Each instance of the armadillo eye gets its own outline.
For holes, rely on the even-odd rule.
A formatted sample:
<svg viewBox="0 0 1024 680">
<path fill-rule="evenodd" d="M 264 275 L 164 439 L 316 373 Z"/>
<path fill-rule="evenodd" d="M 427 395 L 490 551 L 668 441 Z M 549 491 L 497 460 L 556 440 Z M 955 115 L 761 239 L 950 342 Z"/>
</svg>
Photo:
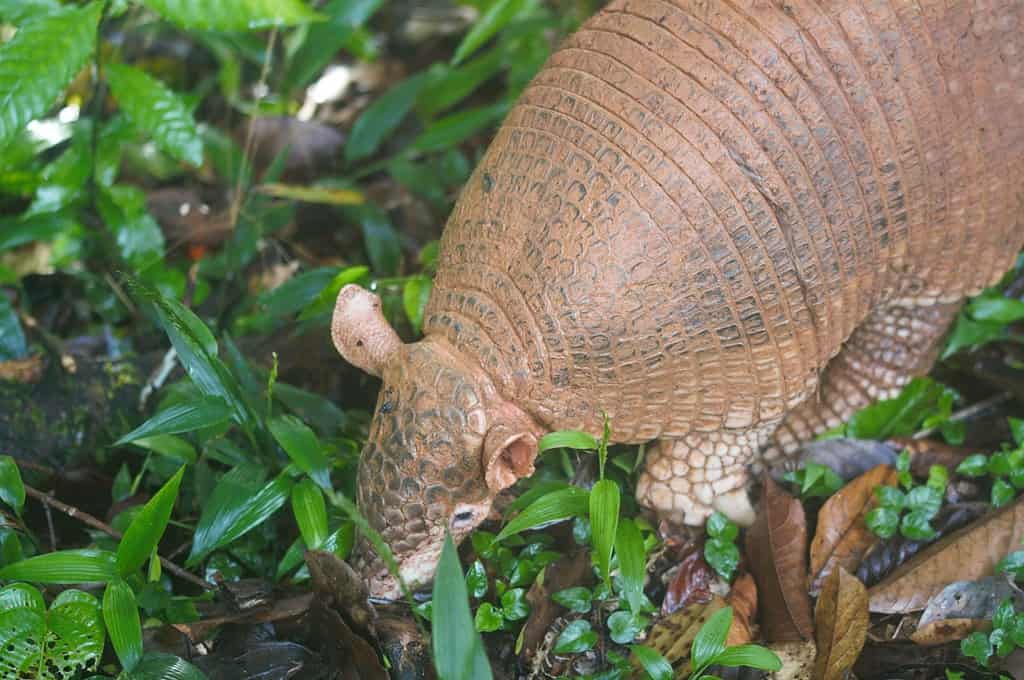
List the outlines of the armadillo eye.
<svg viewBox="0 0 1024 680">
<path fill-rule="evenodd" d="M 463 524 L 468 522 L 472 520 L 474 514 L 469 510 L 458 512 L 453 516 L 453 524 Z"/>
</svg>

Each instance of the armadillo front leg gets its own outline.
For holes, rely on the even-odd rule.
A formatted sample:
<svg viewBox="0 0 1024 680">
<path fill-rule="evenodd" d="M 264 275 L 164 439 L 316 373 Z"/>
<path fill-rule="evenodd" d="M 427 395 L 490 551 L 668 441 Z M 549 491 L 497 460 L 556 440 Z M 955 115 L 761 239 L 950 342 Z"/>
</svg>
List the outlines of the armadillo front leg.
<svg viewBox="0 0 1024 680">
<path fill-rule="evenodd" d="M 643 505 L 654 510 L 663 518 L 692 525 L 701 524 L 713 510 L 719 510 L 738 523 L 746 526 L 753 522 L 754 514 L 746 490 L 749 478 L 748 465 L 776 424 L 770 423 L 756 428 L 722 430 L 710 432 L 693 432 L 680 439 L 660 439 L 647 450 L 644 469 L 637 483 L 637 499 Z"/>
<path fill-rule="evenodd" d="M 801 443 L 811 440 L 817 435 L 844 422 L 857 411 L 877 400 L 895 397 L 912 378 L 927 373 L 931 368 L 941 348 L 944 335 L 962 302 L 923 306 L 891 305 L 873 312 L 853 333 L 836 356 L 830 361 L 821 377 L 819 391 L 789 413 L 772 437 L 763 459 L 769 460 L 794 453 Z"/>
</svg>

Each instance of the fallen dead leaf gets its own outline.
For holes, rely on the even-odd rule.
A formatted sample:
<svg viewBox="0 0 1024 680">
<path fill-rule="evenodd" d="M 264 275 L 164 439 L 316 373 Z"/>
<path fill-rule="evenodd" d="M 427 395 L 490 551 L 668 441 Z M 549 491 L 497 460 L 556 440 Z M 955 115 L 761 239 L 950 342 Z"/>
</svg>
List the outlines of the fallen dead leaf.
<svg viewBox="0 0 1024 680">
<path fill-rule="evenodd" d="M 756 521 L 747 532 L 745 546 L 749 564 L 757 584 L 759 609 L 762 613 L 761 627 L 766 640 L 773 642 L 811 639 L 813 635 L 810 599 L 806 591 L 805 578 L 807 571 L 807 542 L 806 519 L 802 505 L 799 500 L 789 495 L 769 477 L 765 477 L 761 501 Z"/>
<path fill-rule="evenodd" d="M 777 655 L 782 663 L 781 669 L 767 676 L 773 680 L 807 680 L 812 677 L 812 670 L 814 665 L 816 653 L 816 647 L 813 639 L 804 641 L 788 641 L 771 643 L 766 646 Z"/>
<path fill-rule="evenodd" d="M 757 613 L 757 587 L 754 578 L 748 573 L 744 573 L 736 579 L 726 599 L 727 605 L 732 606 L 734 614 L 733 621 L 727 640 L 727 645 L 734 646 L 749 643 L 754 638 L 752 629 Z"/>
<path fill-rule="evenodd" d="M 813 595 L 819 591 L 823 582 L 837 566 L 851 572 L 856 570 L 864 556 L 880 539 L 868 529 L 864 517 L 877 503 L 874 493 L 875 487 L 881 485 L 894 486 L 898 480 L 898 471 L 887 465 L 879 465 L 851 481 L 825 502 L 818 515 L 817 526 L 810 550 L 810 570 L 809 575 L 810 591 Z"/>
<path fill-rule="evenodd" d="M 1024 536 L 1024 495 L 1010 504 L 959 530 L 926 548 L 895 570 L 881 582 L 869 590 L 870 611 L 881 613 L 905 613 L 920 610 L 940 591 L 951 582 L 962 580 L 975 580 L 994 574 L 997 563 L 1019 544 Z"/>
<path fill-rule="evenodd" d="M 34 383 L 38 382 L 43 372 L 43 359 L 42 355 L 35 355 L 20 359 L 15 359 L 4 361 L 0 361 L 0 381 L 9 381 L 23 384 Z"/>
<path fill-rule="evenodd" d="M 865 642 L 869 618 L 866 587 L 841 566 L 837 566 L 824 582 L 814 612 L 817 647 L 813 676 L 814 680 L 841 680 L 856 660 Z"/>
<path fill-rule="evenodd" d="M 654 623 L 644 644 L 655 650 L 678 671 L 676 677 L 687 677 L 678 673 L 682 671 L 689 672 L 692 643 L 697 633 L 711 615 L 726 605 L 725 599 L 714 595 L 708 603 L 694 603 L 667 616 Z"/>
<path fill-rule="evenodd" d="M 702 545 L 698 543 L 692 545 L 690 550 L 679 563 L 679 567 L 668 585 L 661 609 L 663 614 L 670 614 L 694 602 L 708 602 L 712 596 L 711 585 L 715 578 L 715 574 L 704 559 Z"/>
</svg>

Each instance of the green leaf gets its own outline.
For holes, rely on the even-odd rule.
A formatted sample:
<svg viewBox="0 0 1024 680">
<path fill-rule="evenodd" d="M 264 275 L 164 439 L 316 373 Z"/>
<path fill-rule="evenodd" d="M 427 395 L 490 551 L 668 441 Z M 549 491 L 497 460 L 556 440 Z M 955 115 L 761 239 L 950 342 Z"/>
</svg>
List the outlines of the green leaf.
<svg viewBox="0 0 1024 680">
<path fill-rule="evenodd" d="M 320 267 L 295 276 L 272 290 L 260 295 L 257 302 L 262 311 L 262 315 L 275 319 L 280 319 L 298 312 L 305 307 L 337 276 L 343 271 L 333 267 Z"/>
<path fill-rule="evenodd" d="M 41 583 L 70 584 L 98 582 L 108 582 L 116 578 L 118 574 L 115 554 L 107 551 L 91 549 L 57 551 L 36 556 L 6 566 L 0 569 L 0 580 L 22 580 Z"/>
<path fill-rule="evenodd" d="M 936 491 L 939 497 L 940 503 L 948 485 L 949 479 L 949 473 L 947 467 L 940 465 L 932 465 L 929 469 L 928 479 L 926 483 L 928 487 Z"/>
<path fill-rule="evenodd" d="M 934 488 L 926 486 L 920 486 L 912 489 L 906 494 L 906 506 L 908 510 L 918 513 L 926 519 L 931 519 L 937 514 L 942 504 L 942 493 L 938 490 Z"/>
<path fill-rule="evenodd" d="M 551 449 L 564 448 L 568 448 L 580 450 L 595 450 L 599 447 L 596 438 L 585 432 L 572 430 L 552 432 L 542 437 L 538 445 L 539 453 L 543 453 Z"/>
<path fill-rule="evenodd" d="M 384 140 L 401 122 L 411 110 L 420 91 L 429 81 L 426 73 L 421 73 L 406 79 L 375 100 L 358 118 L 352 128 L 345 150 L 345 158 L 350 163 L 372 155 Z"/>
<path fill-rule="evenodd" d="M 130 121 L 140 130 L 151 137 L 163 151 L 176 158 L 197 167 L 203 164 L 203 143 L 191 113 L 179 97 L 159 81 L 143 71 L 123 64 L 108 64 L 105 68 L 105 74 L 113 95 Z"/>
<path fill-rule="evenodd" d="M 502 102 L 497 104 L 465 110 L 435 121 L 412 142 L 410 149 L 423 153 L 428 153 L 444 150 L 458 145 L 468 138 L 500 120 L 506 114 L 508 107 L 506 103 Z"/>
<path fill-rule="evenodd" d="M 506 619 L 512 621 L 522 620 L 529 615 L 530 608 L 526 598 L 526 590 L 523 588 L 511 588 L 501 595 L 502 616 Z"/>
<path fill-rule="evenodd" d="M 27 20 L 35 18 L 42 14 L 60 11 L 62 5 L 56 0 L 0 0 L 0 18 L 6 22 L 16 26 Z"/>
<path fill-rule="evenodd" d="M 138 608 L 133 591 L 127 583 L 121 580 L 115 580 L 106 587 L 102 603 L 103 618 L 112 644 L 123 669 L 129 673 L 137 666 L 143 654 L 142 633 Z"/>
<path fill-rule="evenodd" d="M 454 69 L 441 69 L 440 75 L 432 78 L 429 85 L 420 95 L 417 106 L 419 112 L 424 118 L 429 118 L 456 105 L 482 85 L 500 72 L 505 58 L 505 51 L 499 46 L 472 61 Z"/>
<path fill-rule="evenodd" d="M 478 558 L 470 567 L 466 575 L 466 584 L 470 594 L 474 598 L 478 599 L 483 597 L 487 593 L 488 587 L 488 580 L 486 570 L 482 562 Z"/>
<path fill-rule="evenodd" d="M 127 577 L 142 565 L 156 548 L 170 518 L 185 468 L 183 465 L 142 508 L 131 522 L 119 544 L 117 552 L 117 561 L 120 574 Z"/>
<path fill-rule="evenodd" d="M 160 455 L 184 464 L 191 464 L 196 462 L 197 456 L 195 449 L 191 444 L 182 438 L 171 435 L 156 435 L 149 437 L 143 437 L 132 442 L 133 446 L 152 451 Z"/>
<path fill-rule="evenodd" d="M 900 523 L 900 532 L 907 538 L 920 541 L 929 540 L 936 538 L 937 534 L 930 524 L 930 517 L 924 513 L 917 511 L 912 511 L 903 517 Z"/>
<path fill-rule="evenodd" d="M 223 31 L 240 31 L 265 29 L 275 25 L 286 26 L 301 24 L 321 20 L 322 16 L 309 9 L 307 5 L 299 0 L 218 0 L 214 4 L 203 0 L 140 0 L 142 4 L 148 6 L 168 20 L 188 29 Z"/>
<path fill-rule="evenodd" d="M 674 676 L 674 672 L 671 665 L 662 655 L 655 650 L 644 645 L 630 645 L 630 649 L 635 659 L 640 663 L 650 680 L 671 680 Z"/>
<path fill-rule="evenodd" d="M 987 473 L 988 457 L 983 454 L 974 454 L 964 459 L 956 468 L 956 473 L 975 478 L 983 476 Z"/>
<path fill-rule="evenodd" d="M 731 581 L 739 562 L 740 554 L 734 543 L 720 539 L 710 539 L 705 542 L 704 549 L 704 557 L 708 564 L 726 581 Z"/>
<path fill-rule="evenodd" d="M 25 499 L 25 488 L 17 464 L 11 456 L 0 456 L 0 500 L 11 508 L 19 517 L 23 508 Z"/>
<path fill-rule="evenodd" d="M 622 645 L 627 645 L 633 642 L 646 628 L 647 620 L 635 611 L 630 612 L 621 610 L 613 613 L 609 616 L 607 623 L 611 638 L 615 642 Z"/>
<path fill-rule="evenodd" d="M 553 650 L 554 654 L 572 654 L 584 652 L 594 647 L 598 639 L 597 633 L 592 630 L 590 622 L 585 620 L 577 620 L 568 624 L 557 639 Z"/>
<path fill-rule="evenodd" d="M 721 513 L 715 510 L 706 522 L 706 529 L 708 536 L 730 542 L 734 541 L 738 534 L 738 526 Z"/>
<path fill-rule="evenodd" d="M 241 522 L 248 509 L 252 499 L 259 493 L 264 481 L 265 473 L 261 468 L 249 465 L 235 467 L 220 478 L 209 497 L 202 505 L 202 511 L 193 538 L 193 544 L 187 563 L 191 566 L 217 547 L 226 543 L 224 539 L 233 526 Z"/>
<path fill-rule="evenodd" d="M 331 488 L 329 462 L 321 444 L 315 433 L 299 419 L 290 415 L 284 415 L 269 421 L 269 427 L 274 437 L 297 467 L 308 475 L 323 489 L 327 490 Z"/>
<path fill-rule="evenodd" d="M 432 280 L 426 276 L 421 275 L 409 277 L 403 288 L 403 306 L 408 319 L 417 333 L 421 331 L 424 310 L 429 298 L 433 284 Z"/>
<path fill-rule="evenodd" d="M 980 632 L 974 632 L 966 638 L 961 641 L 961 651 L 964 655 L 975 659 L 982 667 L 987 667 L 991 656 L 993 653 L 993 648 L 988 636 Z"/>
<path fill-rule="evenodd" d="M 440 680 L 491 680 L 492 674 L 481 639 L 475 628 L 470 612 L 466 588 L 456 550 L 450 535 L 446 535 L 433 587 L 432 608 L 433 632 L 432 638 L 434 662 Z"/>
<path fill-rule="evenodd" d="M 146 437 L 189 432 L 224 423 L 230 418 L 231 411 L 225 402 L 217 397 L 204 397 L 198 400 L 184 402 L 160 411 L 147 421 L 134 430 L 118 439 L 114 446 L 120 446 Z"/>
<path fill-rule="evenodd" d="M 646 572 L 646 554 L 641 533 L 632 519 L 623 519 L 618 526 L 616 537 L 615 552 L 618 557 L 619 569 L 622 581 L 622 590 L 632 612 L 639 612 L 644 604 L 644 579 Z"/>
<path fill-rule="evenodd" d="M 978 321 L 1004 324 L 1013 323 L 1024 319 L 1024 301 L 1016 299 L 999 296 L 982 295 L 975 298 L 967 306 L 968 311 L 973 318 Z"/>
<path fill-rule="evenodd" d="M 900 517 L 899 512 L 887 507 L 878 507 L 870 511 L 865 517 L 865 521 L 868 528 L 874 533 L 882 538 L 890 538 L 895 534 L 899 526 Z"/>
<path fill-rule="evenodd" d="M 883 508 L 887 508 L 896 511 L 903 509 L 906 505 L 907 501 L 906 495 L 898 488 L 885 485 L 880 485 L 875 488 L 874 493 L 880 504 Z"/>
<path fill-rule="evenodd" d="M 578 487 L 569 487 L 560 491 L 556 491 L 545 495 L 535 501 L 506 525 L 499 533 L 495 540 L 499 541 L 508 537 L 529 529 L 545 524 L 587 514 L 590 507 L 590 492 Z"/>
<path fill-rule="evenodd" d="M 22 216 L 15 218 L 0 218 L 0 251 L 8 250 L 35 241 L 49 241 L 58 235 L 72 233 L 78 226 L 75 221 L 58 213 L 45 213 L 34 215 Z"/>
<path fill-rule="evenodd" d="M 1013 598 L 1005 598 L 998 606 L 992 618 L 992 624 L 993 628 L 1009 628 L 1013 626 L 1016 615 Z"/>
<path fill-rule="evenodd" d="M 1000 561 L 997 568 L 997 572 L 1009 574 L 1014 576 L 1015 580 L 1024 580 L 1024 551 L 1014 551 Z"/>
<path fill-rule="evenodd" d="M 849 419 L 845 429 L 846 436 L 863 439 L 885 439 L 896 436 L 909 436 L 915 433 L 925 419 L 939 412 L 942 400 L 952 394 L 947 387 L 928 378 L 916 378 L 901 391 L 899 396 L 893 399 L 883 400 L 862 410 Z"/>
<path fill-rule="evenodd" d="M 303 540 L 310 549 L 319 549 L 328 536 L 328 524 L 326 506 L 322 491 L 309 479 L 304 479 L 293 487 L 291 496 L 293 512 L 300 529 Z"/>
<path fill-rule="evenodd" d="M 590 494 L 589 512 L 591 524 L 591 537 L 593 548 L 593 558 L 603 579 L 608 585 L 610 577 L 610 563 L 619 521 L 620 497 L 620 491 L 618 486 L 613 480 L 603 479 L 595 483 Z"/>
<path fill-rule="evenodd" d="M 452 59 L 452 64 L 458 64 L 470 56 L 496 33 L 530 5 L 529 0 L 497 0 L 479 18 L 458 46 Z"/>
<path fill-rule="evenodd" d="M 752 644 L 746 644 L 734 647 L 730 647 L 715 657 L 713 663 L 724 666 L 731 667 L 743 666 L 771 672 L 780 670 L 782 666 L 781 661 L 775 653 L 761 646 Z"/>
<path fill-rule="evenodd" d="M 1015 493 L 1014 487 L 1003 479 L 998 479 L 992 484 L 991 495 L 991 503 L 996 508 L 1004 506 L 1013 500 Z"/>
<path fill-rule="evenodd" d="M 379 275 L 391 276 L 397 273 L 401 260 L 401 251 L 397 232 L 385 212 L 375 205 L 368 204 L 363 206 L 347 209 L 345 213 L 360 225 L 361 230 L 368 257 L 375 272 Z"/>
<path fill-rule="evenodd" d="M 725 642 L 732 622 L 733 612 L 732 608 L 727 606 L 715 612 L 703 625 L 693 640 L 691 654 L 691 662 L 695 671 L 713 662 L 726 648 Z"/>
<path fill-rule="evenodd" d="M 0 294 L 0 361 L 24 358 L 28 353 L 27 341 L 17 314 L 6 295 Z"/>
<path fill-rule="evenodd" d="M 125 261 L 138 271 L 147 271 L 163 259 L 165 242 L 160 226 L 147 210 L 145 193 L 136 187 L 124 185 L 116 185 L 108 187 L 100 187 L 97 192 L 97 205 L 104 222 L 114 236 L 121 255 Z"/>
<path fill-rule="evenodd" d="M 170 654 L 160 653 L 147 653 L 142 659 L 131 674 L 120 680 L 207 680 L 206 676 L 193 666 L 179 657 Z"/>
<path fill-rule="evenodd" d="M 352 266 L 342 270 L 320 291 L 315 300 L 308 305 L 299 316 L 299 320 L 305 320 L 323 314 L 328 314 L 332 310 L 337 297 L 342 287 L 351 283 L 356 283 L 368 275 L 370 268 L 363 266 Z"/>
<path fill-rule="evenodd" d="M 592 595 L 591 591 L 585 587 L 578 586 L 560 590 L 552 595 L 552 599 L 558 604 L 574 612 L 587 614 L 591 609 Z"/>
<path fill-rule="evenodd" d="M 80 70 L 94 50 L 101 9 L 101 2 L 93 2 L 80 8 L 64 8 L 43 14 L 21 25 L 13 38 L 0 46 L 0 149 L 4 148 L 31 121 L 47 112 Z"/>
<path fill-rule="evenodd" d="M 338 52 L 351 44 L 354 31 L 366 23 L 382 4 L 382 0 L 331 0 L 321 10 L 328 20 L 310 25 L 301 44 L 288 61 L 287 68 L 281 82 L 293 89 L 298 89 L 303 87 L 334 59 Z"/>
<path fill-rule="evenodd" d="M 501 611 L 489 602 L 484 602 L 479 607 L 474 617 L 474 626 L 477 632 L 493 632 L 499 630 L 503 623 L 503 617 Z"/>
</svg>

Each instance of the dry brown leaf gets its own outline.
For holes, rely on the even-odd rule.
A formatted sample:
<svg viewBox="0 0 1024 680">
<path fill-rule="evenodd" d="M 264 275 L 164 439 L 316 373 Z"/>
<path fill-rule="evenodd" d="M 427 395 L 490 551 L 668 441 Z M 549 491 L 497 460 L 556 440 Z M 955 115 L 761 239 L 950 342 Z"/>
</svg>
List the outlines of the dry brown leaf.
<svg viewBox="0 0 1024 680">
<path fill-rule="evenodd" d="M 991 622 L 986 620 L 955 618 L 951 618 L 932 622 L 917 629 L 909 638 L 918 645 L 929 646 L 940 645 L 964 639 L 974 632 L 987 632 L 991 630 Z"/>
<path fill-rule="evenodd" d="M 839 565 L 824 582 L 814 613 L 817 645 L 817 653 L 813 676 L 814 680 L 841 680 L 848 669 L 853 666 L 865 642 L 869 620 L 866 589 L 862 583 Z"/>
<path fill-rule="evenodd" d="M 720 596 L 713 596 L 708 603 L 694 603 L 659 620 L 653 625 L 644 644 L 655 650 L 675 668 L 689 670 L 692 643 L 697 633 L 711 615 L 727 604 Z"/>
<path fill-rule="evenodd" d="M 36 383 L 42 375 L 44 366 L 42 355 L 35 355 L 22 359 L 17 359 L 4 361 L 0 361 L 0 381 L 9 381 L 23 384 Z"/>
<path fill-rule="evenodd" d="M 816 647 L 813 639 L 804 641 L 775 642 L 766 646 L 777 655 L 782 663 L 781 669 L 767 676 L 773 680 L 808 680 L 811 676 L 816 654 Z"/>
<path fill-rule="evenodd" d="M 752 626 L 757 614 L 757 587 L 753 577 L 748 573 L 744 573 L 736 579 L 726 599 L 727 605 L 732 606 L 734 614 L 733 621 L 726 641 L 728 646 L 735 646 L 748 643 L 753 640 Z"/>
<path fill-rule="evenodd" d="M 780 641 L 809 640 L 813 635 L 810 599 L 806 591 L 805 578 L 807 571 L 807 541 L 806 520 L 803 508 L 799 500 L 785 493 L 779 485 L 766 476 L 756 522 L 747 533 L 745 545 L 749 563 L 757 584 L 759 609 L 762 613 L 761 626 L 765 639 L 771 642 Z"/>
<path fill-rule="evenodd" d="M 694 602 L 707 602 L 711 597 L 711 585 L 715 579 L 714 573 L 703 557 L 703 544 L 697 543 L 692 545 L 690 551 L 679 561 L 679 567 L 667 588 L 661 609 L 662 614 L 670 614 Z"/>
<path fill-rule="evenodd" d="M 871 612 L 888 613 L 905 613 L 920 610 L 947 585 L 955 581 L 979 579 L 993 574 L 997 563 L 1018 545 L 1024 535 L 1024 495 L 1012 503 L 957 531 L 929 546 L 892 572 L 889 576 L 869 590 L 869 604 Z"/>
<path fill-rule="evenodd" d="M 837 565 L 850 572 L 854 572 L 869 549 L 879 541 L 878 537 L 868 529 L 863 517 L 877 504 L 874 494 L 875 487 L 881 485 L 894 486 L 898 480 L 898 472 L 889 465 L 879 465 L 853 480 L 828 499 L 819 512 L 817 526 L 811 546 L 809 580 L 811 593 L 817 593 L 824 581 Z"/>
</svg>

